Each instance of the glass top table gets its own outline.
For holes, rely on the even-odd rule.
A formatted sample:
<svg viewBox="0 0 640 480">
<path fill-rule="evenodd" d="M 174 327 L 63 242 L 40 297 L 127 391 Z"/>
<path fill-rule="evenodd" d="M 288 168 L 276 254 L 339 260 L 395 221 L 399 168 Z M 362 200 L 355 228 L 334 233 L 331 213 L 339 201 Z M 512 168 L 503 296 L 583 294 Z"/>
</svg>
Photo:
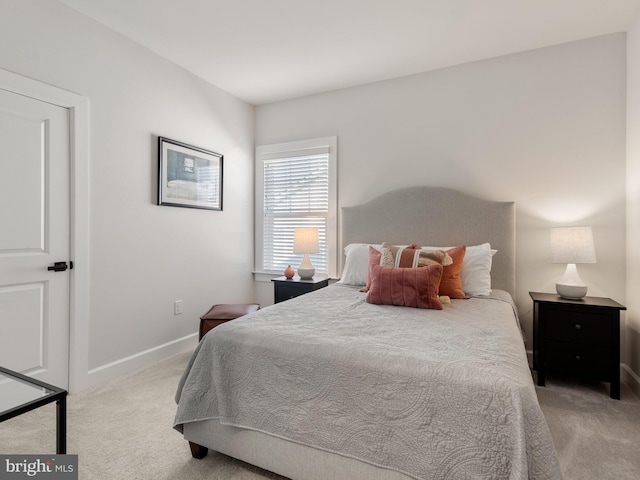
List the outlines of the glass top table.
<svg viewBox="0 0 640 480">
<path fill-rule="evenodd" d="M 0 423 L 50 403 L 56 402 L 56 454 L 66 454 L 66 403 L 67 391 L 63 389 L 13 371 L 0 366 Z"/>
</svg>

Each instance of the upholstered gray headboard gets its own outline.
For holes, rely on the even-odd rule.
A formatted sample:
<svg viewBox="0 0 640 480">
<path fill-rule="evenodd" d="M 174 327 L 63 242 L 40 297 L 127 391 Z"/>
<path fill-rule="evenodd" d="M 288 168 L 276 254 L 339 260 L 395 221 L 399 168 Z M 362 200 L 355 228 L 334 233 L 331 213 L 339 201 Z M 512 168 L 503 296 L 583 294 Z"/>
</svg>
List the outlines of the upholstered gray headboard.
<svg viewBox="0 0 640 480">
<path fill-rule="evenodd" d="M 480 199 L 452 189 L 437 187 L 411 187 L 386 193 L 363 204 L 342 208 L 341 234 L 343 247 L 351 243 L 381 243 L 385 241 L 396 244 L 416 244 L 438 246 L 476 245 L 488 242 L 499 252 L 493 257 L 492 272 L 492 288 L 507 290 L 515 299 L 515 204 L 511 202 L 499 202 Z"/>
</svg>

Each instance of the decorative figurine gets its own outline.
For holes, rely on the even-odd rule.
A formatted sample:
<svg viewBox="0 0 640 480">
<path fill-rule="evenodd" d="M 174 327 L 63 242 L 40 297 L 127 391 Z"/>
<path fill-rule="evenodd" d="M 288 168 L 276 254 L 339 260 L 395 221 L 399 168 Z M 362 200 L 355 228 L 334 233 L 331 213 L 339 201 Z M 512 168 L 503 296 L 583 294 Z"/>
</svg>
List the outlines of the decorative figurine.
<svg viewBox="0 0 640 480">
<path fill-rule="evenodd" d="M 284 274 L 287 279 L 292 279 L 295 274 L 295 270 L 290 265 L 285 269 Z"/>
</svg>

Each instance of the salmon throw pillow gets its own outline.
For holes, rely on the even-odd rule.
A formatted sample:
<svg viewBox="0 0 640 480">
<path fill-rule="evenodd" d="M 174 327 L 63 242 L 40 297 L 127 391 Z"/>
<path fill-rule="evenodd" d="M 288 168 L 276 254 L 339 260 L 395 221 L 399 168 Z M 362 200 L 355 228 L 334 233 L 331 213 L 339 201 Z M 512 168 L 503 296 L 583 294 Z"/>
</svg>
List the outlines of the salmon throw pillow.
<svg viewBox="0 0 640 480">
<path fill-rule="evenodd" d="M 420 268 L 404 268 L 386 267 L 379 265 L 371 265 L 370 270 L 370 287 L 365 298 L 366 302 L 373 304 L 393 305 L 427 309 L 443 309 L 439 296 L 439 289 L 443 268 L 439 263 Z"/>
<path fill-rule="evenodd" d="M 462 289 L 462 281 L 460 275 L 466 251 L 466 246 L 463 245 L 446 250 L 448 254 L 453 260 L 452 264 L 443 267 L 443 273 L 440 285 L 440 295 L 448 296 L 453 299 L 467 299 L 468 297 Z"/>
<path fill-rule="evenodd" d="M 359 292 L 368 292 L 371 283 L 370 278 L 370 270 L 373 265 L 379 265 L 381 262 L 381 252 L 375 248 L 369 245 L 369 252 L 367 274 L 365 287 L 361 288 Z"/>
</svg>

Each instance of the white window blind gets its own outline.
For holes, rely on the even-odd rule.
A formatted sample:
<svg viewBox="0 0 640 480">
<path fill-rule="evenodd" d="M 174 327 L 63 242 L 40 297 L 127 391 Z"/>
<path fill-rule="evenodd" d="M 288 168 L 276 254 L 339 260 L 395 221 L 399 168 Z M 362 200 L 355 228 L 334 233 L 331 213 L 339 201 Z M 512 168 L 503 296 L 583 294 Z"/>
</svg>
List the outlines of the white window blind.
<svg viewBox="0 0 640 480">
<path fill-rule="evenodd" d="M 302 254 L 293 254 L 294 227 L 318 227 L 319 243 L 319 252 L 309 255 L 317 273 L 330 275 L 335 274 L 332 263 L 335 254 L 332 242 L 335 237 L 335 178 L 332 158 L 335 154 L 324 139 L 319 139 L 315 145 L 313 141 L 275 146 L 258 147 L 257 151 L 259 178 L 261 188 L 257 188 L 257 204 L 256 213 L 262 217 L 257 220 L 257 234 L 256 243 L 257 270 L 264 272 L 281 274 L 289 264 L 296 269 L 302 260 Z M 290 148 L 297 146 L 305 148 Z"/>
</svg>

